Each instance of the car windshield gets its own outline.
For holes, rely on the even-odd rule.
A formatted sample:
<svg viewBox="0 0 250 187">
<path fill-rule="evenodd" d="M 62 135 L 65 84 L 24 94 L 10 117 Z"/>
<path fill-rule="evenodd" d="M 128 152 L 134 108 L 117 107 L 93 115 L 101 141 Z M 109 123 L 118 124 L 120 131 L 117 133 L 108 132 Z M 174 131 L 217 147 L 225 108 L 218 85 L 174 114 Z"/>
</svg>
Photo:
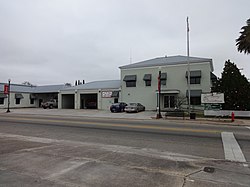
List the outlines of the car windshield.
<svg viewBox="0 0 250 187">
<path fill-rule="evenodd" d="M 134 103 L 129 103 L 130 106 L 136 106 L 138 104 Z"/>
</svg>

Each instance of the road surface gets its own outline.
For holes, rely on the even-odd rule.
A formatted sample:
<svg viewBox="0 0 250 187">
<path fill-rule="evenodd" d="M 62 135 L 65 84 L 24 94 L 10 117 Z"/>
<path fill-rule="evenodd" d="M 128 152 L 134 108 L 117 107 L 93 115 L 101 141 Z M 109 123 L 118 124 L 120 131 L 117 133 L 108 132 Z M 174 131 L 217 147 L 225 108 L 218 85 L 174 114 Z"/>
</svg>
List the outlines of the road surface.
<svg viewBox="0 0 250 187">
<path fill-rule="evenodd" d="M 250 186 L 250 172 L 249 168 L 250 154 L 250 129 L 245 126 L 237 126 L 194 124 L 170 123 L 165 120 L 144 120 L 95 118 L 62 116 L 51 116 L 7 114 L 0 114 L 0 186 L 126 186 Z"/>
</svg>

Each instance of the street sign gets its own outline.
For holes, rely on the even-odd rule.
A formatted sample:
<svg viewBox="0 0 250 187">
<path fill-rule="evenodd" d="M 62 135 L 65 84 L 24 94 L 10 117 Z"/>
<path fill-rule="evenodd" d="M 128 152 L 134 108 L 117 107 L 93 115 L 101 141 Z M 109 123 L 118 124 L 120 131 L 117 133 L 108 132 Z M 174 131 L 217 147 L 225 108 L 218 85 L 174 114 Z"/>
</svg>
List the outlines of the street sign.
<svg viewBox="0 0 250 187">
<path fill-rule="evenodd" d="M 4 85 L 4 94 L 8 94 L 9 90 L 9 86 L 8 85 Z"/>
</svg>

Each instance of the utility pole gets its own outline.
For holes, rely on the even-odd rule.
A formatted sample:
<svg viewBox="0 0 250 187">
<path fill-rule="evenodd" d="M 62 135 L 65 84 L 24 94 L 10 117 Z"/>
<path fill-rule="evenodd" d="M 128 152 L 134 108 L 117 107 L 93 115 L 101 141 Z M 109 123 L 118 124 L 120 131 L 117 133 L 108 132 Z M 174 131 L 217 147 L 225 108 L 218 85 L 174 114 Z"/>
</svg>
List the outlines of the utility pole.
<svg viewBox="0 0 250 187">
<path fill-rule="evenodd" d="M 187 65 L 188 69 L 187 67 L 188 71 L 188 112 L 190 116 L 190 62 L 189 55 L 190 57 L 189 50 L 189 19 L 188 16 L 186 20 L 187 22 Z"/>
</svg>

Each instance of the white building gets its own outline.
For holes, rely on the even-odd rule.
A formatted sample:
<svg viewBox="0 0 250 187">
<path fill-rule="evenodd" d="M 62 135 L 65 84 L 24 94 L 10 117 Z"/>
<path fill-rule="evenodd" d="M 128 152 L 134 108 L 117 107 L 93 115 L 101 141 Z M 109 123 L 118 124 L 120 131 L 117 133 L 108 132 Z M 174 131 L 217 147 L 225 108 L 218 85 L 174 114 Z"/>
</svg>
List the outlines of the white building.
<svg viewBox="0 0 250 187">
<path fill-rule="evenodd" d="M 100 109 L 109 110 L 110 105 L 119 101 L 119 97 L 120 89 L 121 85 L 120 80 L 108 80 L 106 81 L 96 81 L 79 85 L 62 89 L 60 91 L 58 98 L 59 103 L 58 107 L 64 109 Z"/>
<path fill-rule="evenodd" d="M 11 84 L 10 87 L 10 108 L 15 108 L 36 107 L 40 107 L 41 103 L 42 102 L 47 101 L 51 99 L 57 99 L 58 97 L 59 90 L 65 87 L 64 85 L 57 85 L 37 86 L 29 86 L 18 84 Z M 0 108 L 7 108 L 8 106 L 8 95 L 4 93 L 4 85 L 9 84 L 7 83 L 0 83 Z"/>
<path fill-rule="evenodd" d="M 182 107 L 187 107 L 188 87 L 187 75 L 188 65 L 186 56 L 171 56 L 169 57 L 162 57 L 148 60 L 123 66 L 120 67 L 121 73 L 121 100 L 125 102 L 139 102 L 145 106 L 147 110 L 156 110 L 158 106 L 158 100 L 159 96 L 158 87 L 158 81 L 159 71 L 161 71 L 161 88 L 160 103 L 162 109 L 168 109 L 178 107 L 182 102 Z M 212 82 L 211 80 L 216 77 L 213 73 L 213 68 L 212 59 L 205 58 L 189 57 L 190 67 L 190 87 L 191 105 L 196 108 L 201 106 L 201 93 L 209 93 L 211 90 Z"/>
</svg>

